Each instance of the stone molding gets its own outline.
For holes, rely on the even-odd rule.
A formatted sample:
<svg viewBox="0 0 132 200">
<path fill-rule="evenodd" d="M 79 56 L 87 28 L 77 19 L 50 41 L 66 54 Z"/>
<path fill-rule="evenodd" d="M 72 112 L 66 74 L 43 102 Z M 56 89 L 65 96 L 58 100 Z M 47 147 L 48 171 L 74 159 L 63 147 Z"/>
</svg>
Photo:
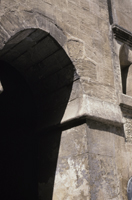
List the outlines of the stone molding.
<svg viewBox="0 0 132 200">
<path fill-rule="evenodd" d="M 130 32 L 122 27 L 116 24 L 113 24 L 112 27 L 114 38 L 126 44 L 131 47 L 132 47 L 132 32 Z"/>
<path fill-rule="evenodd" d="M 107 102 L 98 100 L 94 98 L 90 97 L 86 95 L 83 95 L 83 96 L 74 100 L 70 102 L 69 103 L 66 110 L 61 122 L 61 124 L 66 123 L 68 123 L 73 120 L 78 120 L 82 118 L 89 118 L 94 120 L 101 121 L 105 123 L 113 124 L 117 126 L 122 126 L 123 122 L 122 117 L 120 106 Z"/>
<path fill-rule="evenodd" d="M 132 110 L 132 97 L 121 93 L 119 97 L 119 104 L 120 106 L 130 108 L 128 109 Z"/>
</svg>

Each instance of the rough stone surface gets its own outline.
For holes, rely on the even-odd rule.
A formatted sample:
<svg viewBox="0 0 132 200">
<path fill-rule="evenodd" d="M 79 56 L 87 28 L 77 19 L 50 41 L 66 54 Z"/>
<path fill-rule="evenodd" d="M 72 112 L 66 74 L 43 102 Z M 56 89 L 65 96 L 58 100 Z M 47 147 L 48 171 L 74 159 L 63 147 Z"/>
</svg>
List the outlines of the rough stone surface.
<svg viewBox="0 0 132 200">
<path fill-rule="evenodd" d="M 126 2 L 118 0 L 116 1 L 112 0 L 113 19 L 114 23 L 115 23 L 132 32 L 132 28 L 129 22 L 131 21 L 131 16 L 132 18 L 131 13 L 132 5 L 132 1 L 130 0 Z"/>
<path fill-rule="evenodd" d="M 71 0 L 62 2 L 57 0 L 55 1 L 45 1 L 39 0 L 38 2 L 22 1 L 12 1 L 11 7 L 7 7 L 9 1 L 1 1 L 1 5 L 0 9 L 1 17 L 0 23 L 2 27 L 9 37 L 22 30 L 26 28 L 40 28 L 48 32 L 63 46 L 67 53 L 70 57 L 72 61 L 78 61 L 74 63 L 75 67 L 80 63 L 81 71 L 84 66 L 90 67 L 90 63 L 86 61 L 85 64 L 81 63 L 83 58 L 86 58 L 86 60 L 90 60 L 96 67 L 96 71 L 99 68 L 101 78 L 99 78 L 95 75 L 93 79 L 93 83 L 89 84 L 82 74 L 81 78 L 82 80 L 82 84 L 86 93 L 89 95 L 89 87 L 90 87 L 94 94 L 91 93 L 90 95 L 94 96 L 98 98 L 98 94 L 94 91 L 98 84 L 97 90 L 101 90 L 104 91 L 104 95 L 102 95 L 102 99 L 106 101 L 116 101 L 111 98 L 114 94 L 115 95 L 113 78 L 112 71 L 112 66 L 110 49 L 110 45 L 109 41 L 107 37 L 109 33 L 108 12 L 107 1 L 102 2 L 94 1 L 95 2 L 85 0 L 76 2 Z M 105 91 L 107 92 L 107 88 L 112 88 L 110 98 L 106 98 Z M 109 72 L 110 76 L 107 84 L 107 76 L 105 71 L 110 70 Z M 103 85 L 108 85 L 106 88 L 102 89 Z M 85 90 L 87 86 L 88 90 Z M 2 40 L 7 40 L 6 38 Z M 91 74 L 89 71 L 87 73 Z"/>
<path fill-rule="evenodd" d="M 24 78 L 32 92 L 34 101 L 37 108 L 37 124 L 36 133 L 38 134 L 39 148 L 39 178 L 38 182 L 39 190 L 39 199 L 56 200 L 127 200 L 127 183 L 132 174 L 132 88 L 131 84 L 132 78 L 132 47 L 132 27 L 131 23 L 132 15 L 132 0 L 123 1 L 119 0 L 34 0 L 0 0 L 0 7 L 0 99 L 6 89 L 1 79 L 2 75 L 1 67 L 5 61 L 10 65 L 18 70 Z"/>
<path fill-rule="evenodd" d="M 87 143 L 87 137 L 86 124 L 70 129 L 66 131 L 63 131 L 61 138 L 59 154 L 59 158 L 58 160 L 56 173 L 55 184 L 54 190 L 53 197 L 54 200 L 63 199 L 76 199 L 80 200 L 82 199 L 86 199 L 86 200 L 90 198 L 89 176 L 88 156 L 87 151 L 88 150 Z"/>
<path fill-rule="evenodd" d="M 87 97 L 87 95 L 83 95 L 83 96 L 72 101 L 68 103 L 68 105 L 61 122 L 63 123 L 74 119 L 87 117 L 88 118 L 94 118 L 94 119 L 98 118 L 99 121 L 104 121 L 104 122 L 113 124 L 114 123 L 118 125 L 119 126 L 121 126 L 123 122 L 122 118 L 122 114 L 119 107 L 113 104 L 105 102 L 99 101 L 101 100 L 96 100 L 96 101 L 92 98 L 91 97 Z"/>
<path fill-rule="evenodd" d="M 129 157 L 131 150 L 129 150 L 130 146 L 129 147 L 125 144 L 125 140 L 123 136 L 123 129 L 101 123 L 94 121 L 88 120 L 86 124 L 81 125 L 63 132 L 61 138 L 58 163 L 57 166 L 53 199 L 85 199 L 85 195 L 87 195 L 87 199 L 96 200 L 107 199 L 127 199 L 126 191 L 127 181 L 130 173 L 127 168 L 130 159 Z M 85 194 L 81 192 L 82 188 L 83 187 Z M 62 192 L 60 197 L 60 189 Z M 87 162 L 84 160 L 87 159 Z M 70 144 L 69 138 L 71 142 Z M 128 156 L 124 155 L 127 154 Z"/>
</svg>

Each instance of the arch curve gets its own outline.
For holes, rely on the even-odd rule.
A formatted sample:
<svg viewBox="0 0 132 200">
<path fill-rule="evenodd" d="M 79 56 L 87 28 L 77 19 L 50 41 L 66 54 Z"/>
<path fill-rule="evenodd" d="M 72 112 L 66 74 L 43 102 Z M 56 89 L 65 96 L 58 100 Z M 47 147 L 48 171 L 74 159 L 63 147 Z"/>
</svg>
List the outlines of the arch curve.
<svg viewBox="0 0 132 200">
<path fill-rule="evenodd" d="M 14 11 L 16 12 L 7 12 L 3 15 L 1 16 L 0 21 L 0 29 L 1 27 L 0 34 L 0 49 L 2 49 L 7 41 L 12 40 L 13 36 L 20 32 L 20 31 L 24 31 L 25 29 L 29 29 L 33 28 L 36 29 L 40 29 L 47 32 L 48 33 L 63 47 L 64 47 L 67 40 L 65 33 L 62 31 L 61 27 L 58 27 L 52 19 L 42 13 L 36 12 L 37 11 L 27 10 L 26 9 L 20 12 Z"/>
<path fill-rule="evenodd" d="M 48 112 L 49 118 L 52 118 L 52 124 L 59 124 L 64 112 L 69 99 L 72 87 L 73 82 L 77 77 L 74 76 L 75 72 L 75 69 L 71 61 L 61 46 L 49 33 L 39 29 L 30 28 L 32 29 L 26 29 L 16 34 L 6 43 L 4 47 L 0 52 L 0 60 L 5 61 L 19 71 L 23 76 L 26 81 L 31 89 L 37 104 L 38 110 L 38 122 L 43 124 L 43 118 L 48 121 L 44 124 L 48 125 L 49 121 L 48 117 L 43 115 Z M 54 117 L 53 112 L 55 112 L 58 117 Z M 49 116 L 48 108 L 51 114 Z M 59 108 L 60 112 L 57 112 Z M 50 127 L 51 125 L 51 119 L 50 121 Z M 52 102 L 55 98 L 54 103 Z"/>
<path fill-rule="evenodd" d="M 25 101 L 25 105 L 30 106 L 30 100 L 34 102 L 29 111 L 33 109 L 35 103 L 36 112 L 32 112 L 33 115 L 36 114 L 36 115 L 31 122 L 31 125 L 26 132 L 25 136 L 30 144 L 31 135 L 28 132 L 32 126 L 32 123 L 36 123 L 35 130 L 33 130 L 33 140 L 36 141 L 36 132 L 39 137 L 39 145 L 41 149 L 40 151 L 38 165 L 39 170 L 38 181 L 40 184 L 40 192 L 43 185 L 43 192 L 44 190 L 43 198 L 50 199 L 53 191 L 54 177 L 55 172 L 61 133 L 60 126 L 61 121 L 70 98 L 73 82 L 78 78 L 75 74 L 75 69 L 70 59 L 64 50 L 60 45 L 49 33 L 39 29 L 32 28 L 23 30 L 14 35 L 5 45 L 4 47 L 0 52 L 0 80 L 3 87 L 3 91 L 0 97 L 7 91 L 8 95 L 8 100 L 10 103 L 10 97 L 16 97 L 14 92 L 12 96 L 12 87 L 10 87 L 10 82 L 13 83 L 13 87 L 17 85 L 17 82 L 14 83 L 13 79 L 15 71 L 21 75 L 32 95 L 29 98 L 29 104 L 27 105 Z M 25 152 L 25 155 L 28 160 L 29 165 L 33 164 L 36 171 L 36 159 L 31 151 L 31 157 L 34 158 L 30 161 Z M 18 87 L 17 91 L 19 90 L 20 97 L 18 102 L 19 106 L 24 105 L 20 98 L 26 93 Z M 16 143 L 21 139 L 18 137 L 24 133 L 21 130 L 15 139 Z M 2 79 L 3 70 L 7 64 L 9 70 L 4 72 L 4 79 Z M 32 187 L 31 172 L 29 177 L 27 183 Z M 53 158 L 49 158 L 49 154 L 54 154 L 54 146 L 57 149 Z M 27 146 L 27 151 L 29 151 L 30 146 L 34 149 L 34 141 L 31 145 Z M 37 196 L 36 185 L 36 176 L 34 176 L 35 182 L 33 186 L 35 189 Z M 21 109 L 23 114 L 26 115 L 26 107 Z M 24 119 L 18 128 L 24 128 L 21 124 L 25 123 Z M 19 122 L 19 108 L 16 112 Z M 25 137 L 24 139 L 24 143 L 21 148 L 25 149 Z M 11 123 L 14 123 L 13 130 L 14 132 L 15 123 L 13 118 Z M 7 153 L 7 158 L 10 158 L 9 151 Z M 20 79 L 15 76 L 19 84 Z M 47 147 L 47 143 L 51 145 L 51 148 Z M 2 146 L 3 150 L 8 144 Z M 29 190 L 33 196 L 32 188 Z M 16 129 L 16 133 L 14 137 L 16 137 L 18 131 Z M 15 182 L 11 188 L 15 188 Z M 28 198 L 25 196 L 20 198 L 24 199 Z M 8 84 L 3 83 L 5 79 Z M 29 173 L 26 168 L 24 172 Z M 16 100 L 18 99 L 13 98 L 12 102 Z M 12 158 L 15 155 L 13 150 Z M 14 138 L 10 140 L 14 143 Z M 28 177 L 24 177 L 25 182 Z M 14 195 L 15 191 L 12 191 L 12 195 Z M 26 162 L 24 162 L 24 167 L 26 166 Z M 14 177 L 17 179 L 20 177 L 16 176 Z M 19 189 L 21 189 L 22 183 L 20 185 Z M 15 173 L 12 169 L 11 173 Z M 24 179 L 22 175 L 20 179 Z M 48 163 L 45 167 L 45 162 Z M 47 185 L 48 183 L 48 193 L 47 190 Z M 46 160 L 44 162 L 44 155 Z M 17 172 L 19 175 L 19 168 Z M 3 116 L 1 111 L 1 117 Z M 8 113 L 4 114 L 8 116 Z M 19 195 L 25 192 L 21 192 Z M 25 133 L 26 126 L 24 130 Z M 55 132 L 51 131 L 55 130 Z M 20 151 L 20 153 L 24 153 Z M 6 118 L 5 123 L 6 125 Z"/>
</svg>

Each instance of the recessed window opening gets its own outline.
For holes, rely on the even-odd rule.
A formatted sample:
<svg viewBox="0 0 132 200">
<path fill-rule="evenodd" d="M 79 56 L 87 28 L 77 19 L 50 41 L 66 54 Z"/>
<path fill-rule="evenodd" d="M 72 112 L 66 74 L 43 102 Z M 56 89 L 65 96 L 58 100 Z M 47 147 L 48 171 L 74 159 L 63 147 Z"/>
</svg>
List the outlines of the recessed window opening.
<svg viewBox="0 0 132 200">
<path fill-rule="evenodd" d="M 120 49 L 120 55 L 119 53 L 120 62 L 121 70 L 122 86 L 122 92 L 127 95 L 130 96 L 132 96 L 132 85 L 131 87 L 132 83 L 131 85 L 132 81 L 132 49 L 125 44 L 123 44 Z"/>
</svg>

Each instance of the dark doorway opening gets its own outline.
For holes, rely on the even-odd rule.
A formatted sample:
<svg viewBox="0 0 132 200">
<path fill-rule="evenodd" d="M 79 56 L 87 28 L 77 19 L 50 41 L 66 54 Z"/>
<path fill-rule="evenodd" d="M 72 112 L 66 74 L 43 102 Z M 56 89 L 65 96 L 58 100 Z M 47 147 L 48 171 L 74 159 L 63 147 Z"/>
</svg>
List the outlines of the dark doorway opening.
<svg viewBox="0 0 132 200">
<path fill-rule="evenodd" d="M 36 120 L 35 118 L 36 114 L 36 108 L 34 100 L 30 90 L 25 81 L 22 77 L 13 67 L 8 64 L 4 62 L 0 62 L 0 77 L 1 83 L 3 87 L 3 91 L 0 96 L 0 158 L 0 198 L 3 199 L 36 199 L 37 197 L 37 144 L 37 140 L 35 132 Z"/>
<path fill-rule="evenodd" d="M 0 199 L 5 200 L 9 199 L 20 200 L 38 200 L 36 199 L 43 200 L 43 199 L 52 200 L 56 167 L 61 135 L 61 131 L 60 124 L 70 97 L 73 83 L 78 79 L 74 66 L 60 45 L 47 33 L 39 29 L 28 29 L 18 33 L 9 40 L 5 46 L 0 52 L 0 79 L 3 91 L 0 95 L 0 126 L 1 130 L 0 135 L 0 156 L 1 160 L 0 169 Z"/>
</svg>

